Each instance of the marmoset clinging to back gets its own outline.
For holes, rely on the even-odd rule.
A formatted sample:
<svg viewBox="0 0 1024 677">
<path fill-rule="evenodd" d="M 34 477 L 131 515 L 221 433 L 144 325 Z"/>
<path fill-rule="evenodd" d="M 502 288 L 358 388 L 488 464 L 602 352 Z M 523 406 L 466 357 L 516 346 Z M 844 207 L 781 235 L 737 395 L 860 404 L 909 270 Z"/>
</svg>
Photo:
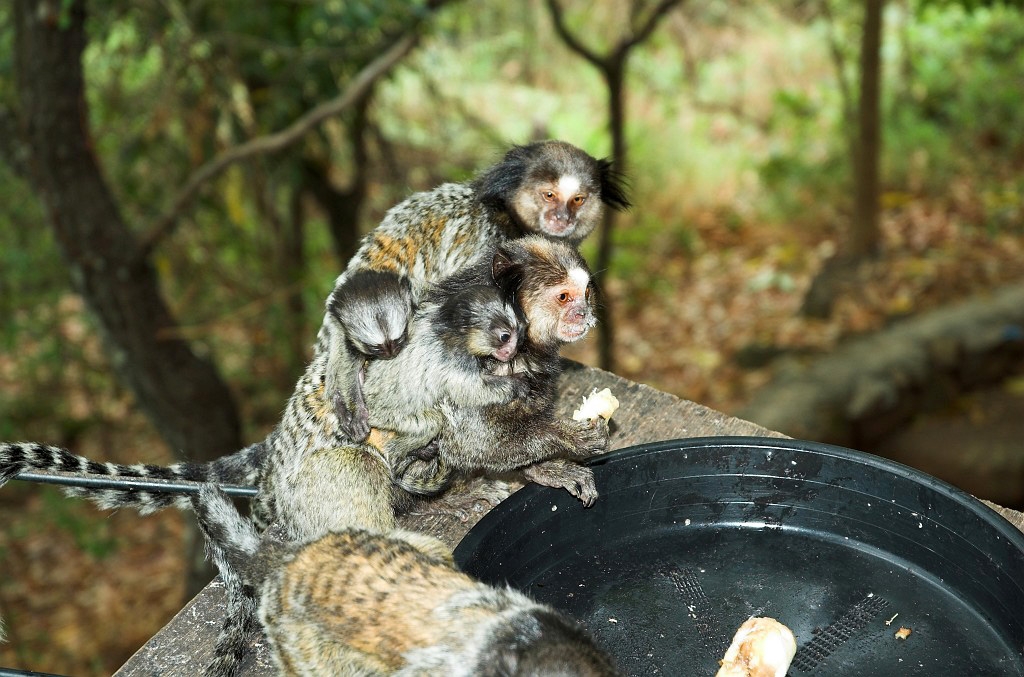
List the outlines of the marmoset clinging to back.
<svg viewBox="0 0 1024 677">
<path fill-rule="evenodd" d="M 607 160 L 598 160 L 570 144 L 559 141 L 545 141 L 512 148 L 501 161 L 470 182 L 445 184 L 428 192 L 417 193 L 391 209 L 378 227 L 365 238 L 344 273 L 338 277 L 318 339 L 318 349 L 331 353 L 326 382 L 328 396 L 335 400 L 343 432 L 353 441 L 362 441 L 369 432 L 369 423 L 360 388 L 359 374 L 367 357 L 375 357 L 373 348 L 368 350 L 350 337 L 359 330 L 354 324 L 360 313 L 349 319 L 346 304 L 336 299 L 346 295 L 354 273 L 365 270 L 395 272 L 410 279 L 414 302 L 418 300 L 429 282 L 436 282 L 480 260 L 493 245 L 507 239 L 534 234 L 576 245 L 599 224 L 605 206 L 618 209 L 629 206 L 621 180 Z M 382 304 L 390 306 L 390 301 L 382 297 Z"/>
<path fill-rule="evenodd" d="M 375 405 L 371 419 L 375 427 L 393 433 L 395 441 L 390 447 L 400 447 L 403 453 L 423 447 L 437 435 L 441 423 L 440 406 L 442 402 L 458 402 L 462 406 L 481 406 L 505 403 L 526 389 L 520 379 L 508 378 L 525 327 L 512 304 L 494 284 L 472 284 L 440 287 L 427 293 L 410 323 L 408 344 L 395 359 L 375 363 L 365 387 L 367 399 Z"/>
<path fill-rule="evenodd" d="M 228 592 L 250 585 L 259 596 L 258 612 L 279 668 L 284 675 L 342 675 L 416 677 L 443 675 L 450 677 L 611 677 L 617 674 L 613 662 L 576 622 L 550 607 L 536 603 L 514 589 L 485 586 L 455 569 L 444 543 L 425 535 L 399 530 L 383 533 L 357 528 L 335 531 L 309 543 L 287 543 L 276 539 L 273 526 L 260 539 L 253 525 L 239 514 L 223 491 L 210 485 L 194 497 L 196 514 L 207 538 L 208 553 L 226 575 L 237 579 L 227 586 Z"/>
<path fill-rule="evenodd" d="M 576 489 L 577 479 L 589 477 L 589 471 L 574 463 L 536 464 L 554 459 L 580 460 L 607 451 L 609 434 L 606 422 L 557 420 L 553 412 L 560 366 L 558 349 L 563 343 L 581 338 L 594 323 L 589 271 L 583 258 L 569 245 L 535 236 L 506 241 L 494 248 L 491 258 L 443 281 L 426 291 L 411 321 L 408 342 L 396 358 L 369 364 L 364 385 L 371 422 L 384 433 L 381 454 L 367 444 L 340 441 L 332 447 L 296 448 L 290 456 L 271 455 L 265 460 L 252 513 L 259 524 L 281 523 L 293 539 L 311 538 L 332 529 L 355 524 L 381 526 L 384 512 L 393 520 L 392 509 L 401 503 L 400 494 L 387 502 L 376 502 L 388 490 L 378 478 L 368 493 L 345 486 L 343 494 L 330 486 L 333 476 L 345 477 L 353 473 L 340 459 L 352 449 L 359 477 L 376 475 L 380 469 L 363 467 L 374 455 L 391 468 L 389 480 L 413 494 L 435 494 L 445 487 L 454 471 L 480 470 L 498 472 L 527 469 L 546 484 L 565 487 L 589 504 L 595 495 L 592 484 Z M 429 453 L 425 459 L 419 450 L 434 439 L 448 440 L 440 454 Z M 463 409 L 478 428 L 450 429 Z M 312 398 L 321 409 L 331 410 L 321 388 Z M 509 299 L 515 299 L 523 310 L 525 330 Z M 365 515 L 360 516 L 363 495 L 373 496 Z M 516 439 L 497 441 L 507 429 Z"/>
<path fill-rule="evenodd" d="M 576 462 L 607 450 L 608 430 L 604 421 L 558 420 L 553 413 L 561 364 L 558 353 L 560 345 L 581 338 L 594 325 L 591 274 L 583 258 L 570 246 L 535 236 L 506 241 L 498 246 L 488 274 L 516 300 L 527 320 L 526 335 L 512 364 L 512 371 L 525 381 L 526 393 L 495 406 L 468 407 L 449 400 L 440 406 L 443 419 L 433 456 L 387 453 L 397 484 L 410 493 L 430 495 L 442 490 L 454 471 L 484 470 L 494 473 L 522 471 L 527 480 L 567 489 L 589 506 L 598 497 L 590 470 Z M 459 286 L 482 276 L 479 266 L 471 266 L 441 284 Z M 370 365 L 368 385 L 372 385 L 376 370 L 385 367 L 383 363 Z M 371 422 L 375 422 L 374 408 L 371 404 Z"/>
</svg>

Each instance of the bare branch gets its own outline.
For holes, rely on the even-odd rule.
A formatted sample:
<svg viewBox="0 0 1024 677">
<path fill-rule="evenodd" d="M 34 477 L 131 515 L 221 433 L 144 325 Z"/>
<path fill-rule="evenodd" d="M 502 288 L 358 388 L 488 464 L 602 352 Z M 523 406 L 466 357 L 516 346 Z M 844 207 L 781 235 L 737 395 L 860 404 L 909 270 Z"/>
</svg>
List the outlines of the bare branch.
<svg viewBox="0 0 1024 677">
<path fill-rule="evenodd" d="M 326 119 L 344 111 L 365 95 L 377 80 L 384 75 L 416 45 L 418 38 L 417 32 L 410 32 L 395 43 L 383 54 L 363 68 L 351 81 L 346 89 L 339 96 L 318 105 L 281 131 L 253 139 L 223 152 L 195 171 L 173 201 L 170 210 L 140 240 L 140 246 L 136 255 L 139 260 L 148 257 L 159 242 L 173 231 L 179 218 L 203 186 L 233 164 L 256 156 L 280 151 L 299 141 L 303 136 Z"/>
<path fill-rule="evenodd" d="M 661 0 L 648 17 L 641 27 L 630 36 L 621 39 L 615 49 L 604 55 L 599 54 L 585 45 L 574 35 L 570 32 L 566 24 L 563 9 L 557 0 L 546 0 L 556 33 L 568 47 L 603 72 L 611 70 L 613 63 L 622 64 L 632 48 L 648 39 L 663 17 L 684 0 Z"/>
<path fill-rule="evenodd" d="M 568 47 L 603 72 L 606 68 L 606 59 L 586 46 L 573 35 L 565 24 L 564 13 L 557 0 L 546 0 L 556 33 Z"/>
<path fill-rule="evenodd" d="M 635 31 L 632 37 L 621 42 L 617 50 L 618 54 L 623 54 L 635 46 L 646 41 L 665 15 L 677 6 L 681 4 L 683 0 L 661 0 L 638 31 Z"/>
<path fill-rule="evenodd" d="M 835 30 L 836 21 L 831 9 L 830 0 L 821 0 L 820 5 L 822 13 L 826 20 L 828 34 L 827 38 L 833 65 L 835 69 L 841 97 L 843 115 L 846 129 L 850 129 L 853 125 L 855 114 L 855 106 L 852 86 L 846 73 L 846 58 L 842 51 L 842 47 Z"/>
</svg>

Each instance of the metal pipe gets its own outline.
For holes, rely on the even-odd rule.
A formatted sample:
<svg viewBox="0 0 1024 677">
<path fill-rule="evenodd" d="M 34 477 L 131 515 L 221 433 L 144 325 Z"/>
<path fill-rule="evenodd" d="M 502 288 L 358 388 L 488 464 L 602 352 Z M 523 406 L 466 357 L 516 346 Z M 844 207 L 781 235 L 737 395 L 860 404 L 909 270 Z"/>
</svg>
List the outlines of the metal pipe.
<svg viewBox="0 0 1024 677">
<path fill-rule="evenodd" d="M 63 677 L 62 675 L 58 675 L 51 673 L 45 673 L 32 671 L 28 671 L 9 668 L 0 667 L 0 677 Z"/>
<path fill-rule="evenodd" d="M 84 475 L 73 473 L 62 473 L 22 472 L 12 478 L 17 480 L 91 489 L 106 489 L 168 493 L 196 494 L 204 483 L 198 482 L 135 478 L 119 478 L 106 476 Z M 257 487 L 233 485 L 219 485 L 230 496 L 251 498 L 257 496 Z M 2 672 L 0 677 L 4 677 Z"/>
</svg>

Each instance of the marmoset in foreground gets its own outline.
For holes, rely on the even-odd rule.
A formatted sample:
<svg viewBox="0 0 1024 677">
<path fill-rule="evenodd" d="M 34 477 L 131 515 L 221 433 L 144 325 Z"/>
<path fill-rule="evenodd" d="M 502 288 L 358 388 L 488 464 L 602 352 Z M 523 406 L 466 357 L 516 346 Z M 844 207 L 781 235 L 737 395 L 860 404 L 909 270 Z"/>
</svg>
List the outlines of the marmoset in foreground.
<svg viewBox="0 0 1024 677">
<path fill-rule="evenodd" d="M 259 599 L 258 612 L 279 669 L 286 675 L 434 676 L 461 677 L 610 677 L 618 674 L 612 661 L 576 622 L 550 607 L 535 602 L 512 588 L 497 588 L 475 581 L 455 568 L 445 544 L 429 536 L 401 530 L 382 533 L 356 528 L 333 532 L 304 545 L 276 540 L 274 526 L 259 537 L 253 524 L 240 515 L 224 492 L 211 484 L 193 498 L 197 516 L 207 539 L 208 553 L 226 575 L 238 579 L 227 588 L 253 587 Z"/>
</svg>

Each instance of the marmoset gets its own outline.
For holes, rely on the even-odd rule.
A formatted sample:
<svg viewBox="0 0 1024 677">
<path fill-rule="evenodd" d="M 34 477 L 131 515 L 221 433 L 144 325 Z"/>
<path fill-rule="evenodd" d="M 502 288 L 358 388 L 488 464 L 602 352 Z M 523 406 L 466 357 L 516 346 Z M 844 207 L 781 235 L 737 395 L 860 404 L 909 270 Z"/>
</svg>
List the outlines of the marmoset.
<svg viewBox="0 0 1024 677">
<path fill-rule="evenodd" d="M 561 365 L 558 353 L 560 345 L 583 337 L 594 324 L 593 295 L 590 271 L 582 257 L 570 246 L 534 236 L 507 241 L 499 246 L 492 262 L 490 276 L 516 299 L 527 321 L 526 335 L 512 364 L 513 372 L 525 381 L 528 392 L 505 403 L 477 407 L 463 406 L 457 401 L 445 401 L 440 409 L 444 419 L 432 457 L 425 458 L 423 454 L 387 455 L 397 484 L 413 494 L 431 495 L 443 489 L 455 471 L 481 470 L 496 473 L 523 471 L 525 478 L 549 486 L 564 487 L 589 506 L 597 497 L 592 471 L 576 462 L 607 450 L 609 429 L 604 421 L 558 420 L 554 408 Z M 478 265 L 455 275 L 444 283 L 458 285 L 480 277 Z"/>
<path fill-rule="evenodd" d="M 229 593 L 248 587 L 256 591 L 259 615 L 277 665 L 284 675 L 316 675 L 496 677 L 609 677 L 618 674 L 612 660 L 576 622 L 552 608 L 535 602 L 516 590 L 487 586 L 456 570 L 445 544 L 427 535 L 400 530 L 383 533 L 359 528 L 336 530 L 308 543 L 281 542 L 272 527 L 260 537 L 252 523 L 244 519 L 218 487 L 206 486 L 194 498 L 196 514 L 207 538 L 208 554 L 233 582 L 225 585 Z M 232 674 L 215 663 L 209 672 L 218 675 Z"/>
<path fill-rule="evenodd" d="M 359 388 L 366 358 L 375 358 L 375 348 L 353 340 L 361 312 L 349 319 L 345 303 L 336 300 L 347 295 L 355 273 L 366 270 L 397 273 L 410 280 L 414 301 L 418 301 L 430 282 L 438 281 L 479 261 L 492 246 L 506 239 L 535 234 L 577 245 L 599 224 L 605 206 L 621 210 L 629 205 L 621 179 L 607 160 L 597 160 L 578 148 L 562 141 L 546 141 L 513 147 L 502 159 L 471 182 L 445 184 L 427 192 L 416 193 L 388 211 L 380 225 L 365 238 L 345 271 L 338 277 L 318 339 L 318 350 L 330 352 L 326 383 L 328 396 L 335 402 L 343 433 L 353 441 L 362 441 L 370 431 L 368 417 Z M 391 300 L 382 293 L 381 306 L 392 306 Z"/>
</svg>

